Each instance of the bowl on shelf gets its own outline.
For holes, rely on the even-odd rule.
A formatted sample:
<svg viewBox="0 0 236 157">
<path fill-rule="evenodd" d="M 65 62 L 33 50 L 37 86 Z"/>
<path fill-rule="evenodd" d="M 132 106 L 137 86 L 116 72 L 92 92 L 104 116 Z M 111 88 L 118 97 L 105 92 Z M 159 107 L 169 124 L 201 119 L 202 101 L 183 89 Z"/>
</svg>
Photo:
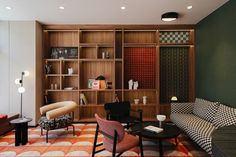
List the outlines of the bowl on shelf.
<svg viewBox="0 0 236 157">
<path fill-rule="evenodd" d="M 134 99 L 134 104 L 139 104 L 139 99 Z"/>
<path fill-rule="evenodd" d="M 73 87 L 65 87 L 64 90 L 73 90 Z"/>
</svg>

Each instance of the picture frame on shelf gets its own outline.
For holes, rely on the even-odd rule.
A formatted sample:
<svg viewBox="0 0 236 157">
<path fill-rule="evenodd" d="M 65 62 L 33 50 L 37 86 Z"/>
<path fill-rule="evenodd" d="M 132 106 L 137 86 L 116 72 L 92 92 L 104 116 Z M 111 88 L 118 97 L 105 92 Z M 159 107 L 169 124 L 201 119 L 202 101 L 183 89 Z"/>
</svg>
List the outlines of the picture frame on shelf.
<svg viewBox="0 0 236 157">
<path fill-rule="evenodd" d="M 51 58 L 54 59 L 77 59 L 78 57 L 78 48 L 74 47 L 52 47 L 51 50 Z"/>
<path fill-rule="evenodd" d="M 92 84 L 92 89 L 99 90 L 100 88 L 100 81 L 98 80 L 94 80 Z"/>
<path fill-rule="evenodd" d="M 88 79 L 88 88 L 91 89 L 92 89 L 93 83 L 95 80 L 96 79 Z"/>
</svg>

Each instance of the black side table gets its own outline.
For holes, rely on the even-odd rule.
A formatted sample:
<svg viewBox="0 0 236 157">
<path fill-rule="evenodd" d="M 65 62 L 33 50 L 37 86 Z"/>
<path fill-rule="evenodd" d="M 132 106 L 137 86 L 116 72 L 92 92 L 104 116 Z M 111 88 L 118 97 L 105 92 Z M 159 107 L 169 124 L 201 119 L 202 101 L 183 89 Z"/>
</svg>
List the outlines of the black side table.
<svg viewBox="0 0 236 157">
<path fill-rule="evenodd" d="M 17 118 L 19 119 L 15 119 L 9 122 L 11 123 L 11 124 L 15 126 L 15 146 L 24 145 L 28 142 L 28 122 L 32 121 L 32 119 L 30 118 Z"/>
<path fill-rule="evenodd" d="M 160 157 L 163 157 L 163 147 L 162 140 L 173 138 L 175 138 L 176 145 L 177 147 L 177 138 L 180 133 L 180 129 L 175 125 L 174 126 L 171 122 L 170 124 L 164 123 L 162 128 L 165 130 L 161 131 L 163 132 L 157 133 L 150 131 L 144 129 L 145 127 L 150 125 L 154 126 L 159 127 L 159 123 L 157 122 L 141 122 L 136 124 L 131 127 L 131 133 L 136 134 L 143 137 L 152 139 L 156 139 L 159 140 L 159 149 Z"/>
</svg>

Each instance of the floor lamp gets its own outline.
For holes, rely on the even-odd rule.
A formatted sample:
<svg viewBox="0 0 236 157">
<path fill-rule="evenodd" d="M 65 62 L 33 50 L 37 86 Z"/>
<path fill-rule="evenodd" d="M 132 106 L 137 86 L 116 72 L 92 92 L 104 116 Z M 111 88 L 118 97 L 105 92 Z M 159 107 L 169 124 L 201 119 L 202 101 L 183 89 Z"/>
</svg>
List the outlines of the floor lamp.
<svg viewBox="0 0 236 157">
<path fill-rule="evenodd" d="M 25 70 L 25 72 L 24 70 L 21 74 L 21 78 L 17 78 L 15 81 L 15 84 L 17 84 L 21 86 L 18 88 L 18 92 L 19 92 L 21 97 L 20 106 L 20 118 L 24 119 L 23 118 L 22 109 L 23 95 L 24 91 L 25 93 L 25 88 L 23 86 L 23 78 L 29 76 L 29 72 Z"/>
</svg>

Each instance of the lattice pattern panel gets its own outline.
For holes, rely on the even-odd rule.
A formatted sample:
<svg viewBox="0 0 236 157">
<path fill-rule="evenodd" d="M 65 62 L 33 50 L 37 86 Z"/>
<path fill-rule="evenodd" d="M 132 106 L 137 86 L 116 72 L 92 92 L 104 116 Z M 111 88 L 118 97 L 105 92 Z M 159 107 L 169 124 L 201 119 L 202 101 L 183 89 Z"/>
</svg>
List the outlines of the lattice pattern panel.
<svg viewBox="0 0 236 157">
<path fill-rule="evenodd" d="M 160 34 L 160 43 L 163 44 L 188 44 L 189 42 L 190 37 L 188 36 L 190 36 L 190 32 L 186 31 L 162 31 L 158 34 Z"/>
<path fill-rule="evenodd" d="M 177 96 L 179 102 L 187 102 L 189 97 L 189 67 L 188 63 L 189 55 L 188 57 L 189 48 L 185 47 L 162 47 L 160 50 L 160 77 L 161 81 L 160 86 L 160 97 L 161 103 L 169 103 L 172 96 Z"/>
<path fill-rule="evenodd" d="M 131 79 L 135 80 L 133 81 L 138 81 L 139 85 L 138 89 L 155 89 L 156 87 L 156 83 L 155 85 L 156 79 L 156 48 L 125 48 L 124 56 L 125 62 L 124 71 L 125 69 L 125 82 L 124 84 L 126 89 L 128 89 L 128 81 Z"/>
</svg>

